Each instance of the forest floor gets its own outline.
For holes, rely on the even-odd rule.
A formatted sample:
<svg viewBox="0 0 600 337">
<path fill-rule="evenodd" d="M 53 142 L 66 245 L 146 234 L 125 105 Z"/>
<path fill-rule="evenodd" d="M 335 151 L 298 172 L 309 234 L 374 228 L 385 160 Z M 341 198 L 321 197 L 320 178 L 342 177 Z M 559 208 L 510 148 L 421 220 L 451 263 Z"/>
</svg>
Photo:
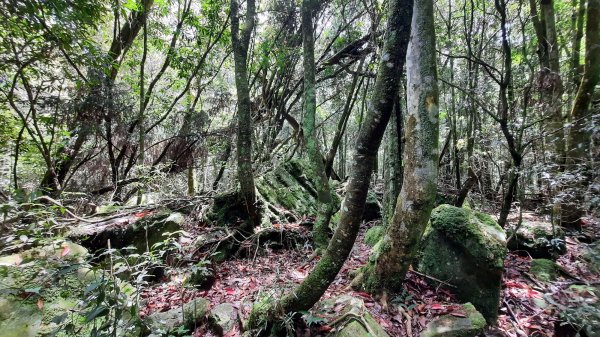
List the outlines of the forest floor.
<svg viewBox="0 0 600 337">
<path fill-rule="evenodd" d="M 298 249 L 274 249 L 267 247 L 260 247 L 248 253 L 248 257 L 229 260 L 215 265 L 217 279 L 209 291 L 191 290 L 182 286 L 182 274 L 176 268 L 161 282 L 145 289 L 142 295 L 144 306 L 141 313 L 145 315 L 179 306 L 193 298 L 200 296 L 210 300 L 211 304 L 232 303 L 243 320 L 248 317 L 253 302 L 265 296 L 279 297 L 290 286 L 301 283 L 319 259 L 308 260 L 312 252 L 309 247 Z M 580 291 L 576 298 L 566 289 L 572 284 L 600 284 L 600 275 L 593 273 L 582 259 L 586 244 L 576 235 L 565 237 L 568 251 L 556 261 L 562 270 L 558 278 L 550 283 L 537 280 L 529 271 L 532 258 L 520 252 L 510 252 L 505 262 L 500 313 L 497 326 L 488 328 L 484 336 L 507 336 L 514 337 L 537 336 L 555 336 L 555 325 L 560 324 L 558 316 L 563 305 L 572 307 L 598 300 L 592 292 Z M 437 316 L 449 313 L 461 317 L 456 300 L 451 292 L 414 271 L 409 272 L 404 293 L 390 300 L 390 305 L 384 308 L 381 304 L 366 293 L 353 291 L 349 286 L 352 280 L 350 272 L 364 265 L 372 248 L 364 243 L 364 233 L 377 222 L 363 224 L 353 251 L 335 280 L 321 300 L 344 294 L 348 294 L 362 298 L 369 312 L 391 336 L 418 336 L 428 323 Z M 296 336 L 321 336 L 335 328 L 317 318 L 325 315 L 316 306 L 310 313 L 312 320 L 320 322 L 310 327 L 296 327 Z M 587 242 L 600 240 L 600 220 L 587 219 L 585 226 Z M 201 325 L 193 332 L 193 336 L 215 336 Z M 239 329 L 235 329 L 226 336 L 236 336 L 240 334 Z M 526 212 L 525 217 L 535 220 L 536 215 Z"/>
</svg>

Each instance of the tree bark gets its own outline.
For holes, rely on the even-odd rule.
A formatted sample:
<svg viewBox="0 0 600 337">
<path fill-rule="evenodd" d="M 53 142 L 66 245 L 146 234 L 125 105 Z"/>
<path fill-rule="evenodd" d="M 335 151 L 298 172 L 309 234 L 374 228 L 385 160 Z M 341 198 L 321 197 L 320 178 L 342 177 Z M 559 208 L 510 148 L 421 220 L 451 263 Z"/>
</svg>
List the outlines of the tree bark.
<svg viewBox="0 0 600 337">
<path fill-rule="evenodd" d="M 394 106 L 387 129 L 387 137 L 385 145 L 385 156 L 384 160 L 386 169 L 384 177 L 385 183 L 385 188 L 383 202 L 384 211 L 383 214 L 383 222 L 384 226 L 388 226 L 392 221 L 393 215 L 395 210 L 396 202 L 402 186 L 403 172 L 403 165 L 402 156 L 403 150 L 402 137 L 403 133 L 402 126 L 403 122 L 401 98 L 398 94 L 395 99 Z"/>
<path fill-rule="evenodd" d="M 434 16 L 432 0 L 415 2 L 412 20 L 412 28 L 407 57 L 407 92 L 408 100 L 406 116 L 405 133 L 406 140 L 403 159 L 404 165 L 404 173 L 402 186 L 391 226 L 387 228 L 385 236 L 379 244 L 379 249 L 364 270 L 364 286 L 366 290 L 377 295 L 384 295 L 388 292 L 396 292 L 400 289 L 413 258 L 417 247 L 435 203 L 437 189 L 439 124 L 438 119 L 438 90 L 437 81 Z"/>
</svg>

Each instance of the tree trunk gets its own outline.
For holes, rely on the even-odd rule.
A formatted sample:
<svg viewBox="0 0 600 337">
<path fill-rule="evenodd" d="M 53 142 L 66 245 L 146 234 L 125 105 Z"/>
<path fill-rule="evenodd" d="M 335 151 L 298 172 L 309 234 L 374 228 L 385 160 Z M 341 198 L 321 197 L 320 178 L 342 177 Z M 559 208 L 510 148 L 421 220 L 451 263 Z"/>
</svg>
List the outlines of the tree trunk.
<svg viewBox="0 0 600 337">
<path fill-rule="evenodd" d="M 319 204 L 317 218 L 313 228 L 313 239 L 316 250 L 321 250 L 326 248 L 328 242 L 329 224 L 331 218 L 334 212 L 334 206 L 331 191 L 325 169 L 325 164 L 321 153 L 316 135 L 316 95 L 315 80 L 316 72 L 314 50 L 314 28 L 313 17 L 318 8 L 319 3 L 314 0 L 303 0 L 302 5 L 302 19 L 304 84 L 304 113 L 303 134 L 308 157 L 310 161 L 310 175 L 316 177 L 317 181 L 316 188 L 318 197 L 317 198 Z"/>
<path fill-rule="evenodd" d="M 400 74 L 403 67 L 410 28 L 410 21 L 413 5 L 412 0 L 394 0 L 389 3 L 389 15 L 381 58 L 371 103 L 357 140 L 357 144 L 350 176 L 341 210 L 340 222 L 326 250 L 312 272 L 304 279 L 303 283 L 267 310 L 269 317 L 263 316 L 264 312 L 253 310 L 248 321 L 248 328 L 255 329 L 267 319 L 273 320 L 275 314 L 295 312 L 310 309 L 325 292 L 340 270 L 352 249 L 359 229 L 372 173 L 378 150 L 393 107 L 394 98 L 397 94 Z"/>
<path fill-rule="evenodd" d="M 252 127 L 251 106 L 249 86 L 247 72 L 247 60 L 250 38 L 254 28 L 255 14 L 255 0 L 248 0 L 246 13 L 245 24 L 240 32 L 239 25 L 239 5 L 237 0 L 231 0 L 231 24 L 232 38 L 235 72 L 235 82 L 237 94 L 237 115 L 238 119 L 237 144 L 238 179 L 240 183 L 240 190 L 248 215 L 248 222 L 245 227 L 248 231 L 260 223 L 260 216 L 257 209 L 256 202 L 256 195 L 252 165 Z"/>
<path fill-rule="evenodd" d="M 575 223 L 585 213 L 582 204 L 584 191 L 588 187 L 589 176 L 588 167 L 590 156 L 590 131 L 589 124 L 591 111 L 591 104 L 595 86 L 599 83 L 600 75 L 600 0 L 588 0 L 587 11 L 586 36 L 585 43 L 586 51 L 584 67 L 582 78 L 571 112 L 572 125 L 567 142 L 568 150 L 567 164 L 573 170 L 578 170 L 584 179 L 572 182 L 570 187 L 575 191 L 576 197 L 569 205 L 563 205 L 562 221 L 566 223 Z"/>
<path fill-rule="evenodd" d="M 402 152 L 402 133 L 403 135 L 402 124 L 403 119 L 401 99 L 398 94 L 395 99 L 394 106 L 387 129 L 387 137 L 385 145 L 385 156 L 384 160 L 386 169 L 385 180 L 385 188 L 383 204 L 384 209 L 383 216 L 383 221 L 385 227 L 391 223 L 395 208 L 397 199 L 402 186 L 403 173 Z"/>
<path fill-rule="evenodd" d="M 367 291 L 379 295 L 384 295 L 388 292 L 396 292 L 400 289 L 413 258 L 435 202 L 437 188 L 439 123 L 438 122 L 438 94 L 435 45 L 435 36 L 433 0 L 415 1 L 412 23 L 411 37 L 407 57 L 407 93 L 408 99 L 405 128 L 404 173 L 402 186 L 391 226 L 389 226 L 376 254 L 377 258 L 369 262 L 364 271 L 364 286 Z"/>
</svg>

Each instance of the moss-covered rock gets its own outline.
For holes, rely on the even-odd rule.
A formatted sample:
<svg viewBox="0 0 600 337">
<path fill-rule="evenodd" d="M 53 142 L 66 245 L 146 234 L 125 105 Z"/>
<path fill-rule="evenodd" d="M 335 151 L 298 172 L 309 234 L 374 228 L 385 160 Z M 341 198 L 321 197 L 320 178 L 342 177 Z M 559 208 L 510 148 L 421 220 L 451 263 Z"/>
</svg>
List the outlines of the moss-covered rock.
<svg viewBox="0 0 600 337">
<path fill-rule="evenodd" d="M 507 234 L 510 239 L 508 242 L 508 248 L 513 251 L 524 251 L 534 258 L 553 258 L 566 253 L 566 247 L 564 239 L 564 231 L 558 227 L 553 228 L 551 223 L 524 219 L 515 233 L 515 228 L 508 229 Z"/>
<path fill-rule="evenodd" d="M 221 336 L 228 333 L 234 329 L 234 327 L 239 325 L 240 323 L 238 312 L 236 308 L 230 303 L 222 303 L 217 305 L 210 310 L 209 320 L 213 329 Z"/>
<path fill-rule="evenodd" d="M 134 214 L 118 218 L 102 223 L 83 224 L 72 229 L 67 235 L 69 239 L 77 242 L 94 252 L 108 247 L 108 241 L 110 240 L 112 248 L 121 248 L 132 246 L 136 248 L 138 252 L 145 252 L 147 248 L 151 248 L 155 244 L 167 240 L 167 233 L 175 233 L 181 230 L 181 226 L 185 219 L 183 215 L 179 213 L 173 213 L 169 211 L 160 211 L 147 214 Z"/>
<path fill-rule="evenodd" d="M 382 226 L 375 226 L 371 228 L 365 233 L 365 239 L 364 237 L 365 244 L 366 244 L 372 247 L 376 245 L 383 236 L 385 233 L 385 228 Z"/>
<path fill-rule="evenodd" d="M 293 222 L 298 220 L 298 216 L 315 216 L 318 211 L 318 207 L 315 177 L 310 177 L 305 174 L 308 170 L 305 162 L 298 160 L 293 160 L 284 163 L 258 177 L 255 182 L 257 191 L 258 203 L 258 208 L 263 220 L 263 226 L 267 226 L 273 223 Z M 213 205 L 207 214 L 206 219 L 214 224 L 231 226 L 247 221 L 248 217 L 238 190 L 225 192 L 215 196 Z M 332 187 L 332 195 L 335 205 L 335 209 L 339 208 L 340 200 Z"/>
<path fill-rule="evenodd" d="M 496 322 L 501 286 L 501 280 L 506 254 L 506 235 L 502 229 L 491 216 L 464 208 L 459 208 L 448 205 L 440 205 L 432 211 L 430 222 L 425 232 L 419 253 L 418 270 L 426 274 L 445 281 L 457 287 L 449 290 L 454 291 L 460 300 L 472 303 L 481 312 L 488 322 Z"/>
<path fill-rule="evenodd" d="M 531 262 L 530 273 L 534 275 L 538 280 L 549 282 L 555 280 L 558 275 L 559 269 L 558 265 L 554 261 L 546 259 L 533 259 Z"/>
<path fill-rule="evenodd" d="M 342 295 L 325 301 L 320 304 L 318 309 L 327 321 L 333 322 L 337 322 L 336 330 L 327 336 L 346 337 L 386 337 L 390 336 L 385 331 L 375 320 L 369 313 L 362 299 L 348 295 Z"/>
<path fill-rule="evenodd" d="M 163 312 L 154 313 L 146 318 L 146 323 L 151 333 L 149 336 L 154 337 L 167 336 L 176 329 L 182 326 L 186 328 L 191 329 L 198 325 L 205 319 L 209 309 L 210 302 L 203 298 L 197 298 L 183 305 L 183 308 L 179 307 Z"/>
<path fill-rule="evenodd" d="M 421 334 L 421 337 L 474 337 L 483 332 L 486 322 L 483 316 L 475 308 L 471 303 L 467 303 L 463 305 L 462 304 L 460 312 L 463 315 L 453 315 L 449 314 L 438 317 L 429 323 Z"/>
<path fill-rule="evenodd" d="M 365 203 L 365 208 L 363 214 L 363 221 L 371 221 L 382 218 L 382 207 L 379 201 L 376 193 L 370 190 L 367 195 L 367 199 Z"/>
</svg>

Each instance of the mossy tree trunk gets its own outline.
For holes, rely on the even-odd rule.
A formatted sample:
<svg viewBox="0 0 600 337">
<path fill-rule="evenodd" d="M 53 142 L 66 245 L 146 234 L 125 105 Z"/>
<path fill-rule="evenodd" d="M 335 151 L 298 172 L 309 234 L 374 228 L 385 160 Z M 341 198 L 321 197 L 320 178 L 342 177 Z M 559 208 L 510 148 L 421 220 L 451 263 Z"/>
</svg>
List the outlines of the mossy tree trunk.
<svg viewBox="0 0 600 337">
<path fill-rule="evenodd" d="M 438 119 L 438 94 L 435 45 L 435 34 L 433 6 L 433 0 L 415 1 L 412 23 L 411 35 L 407 58 L 407 90 L 408 100 L 405 125 L 404 170 L 402 188 L 398 198 L 392 223 L 388 228 L 376 252 L 377 256 L 364 270 L 364 288 L 377 295 L 383 295 L 387 292 L 395 292 L 400 289 L 413 258 L 435 202 L 437 188 L 439 124 Z"/>
<path fill-rule="evenodd" d="M 387 129 L 387 134 L 385 146 L 385 156 L 384 160 L 386 169 L 384 176 L 385 183 L 384 202 L 383 222 L 386 227 L 391 222 L 395 209 L 397 198 L 401 189 L 403 176 L 402 151 L 402 117 L 402 100 L 400 95 L 396 95 L 394 106 Z"/>
<path fill-rule="evenodd" d="M 574 200 L 567 207 L 563 207 L 562 221 L 569 223 L 574 223 L 585 213 L 581 205 L 583 190 L 588 186 L 589 174 L 587 168 L 590 157 L 590 146 L 591 134 L 589 126 L 590 119 L 592 98 L 594 90 L 600 79 L 600 0 L 588 0 L 585 39 L 585 46 L 586 50 L 584 68 L 580 84 L 571 111 L 572 126 L 569 133 L 567 143 L 568 150 L 567 165 L 583 174 L 583 179 L 575 182 L 573 188 L 577 194 Z"/>
<path fill-rule="evenodd" d="M 547 118 L 544 127 L 546 134 L 545 140 L 546 144 L 552 148 L 552 162 L 556 164 L 560 167 L 564 166 L 565 154 L 565 146 L 563 130 L 561 102 L 563 91 L 563 86 L 562 79 L 560 75 L 559 58 L 559 52 L 555 22 L 554 5 L 553 0 L 544 0 L 540 1 L 540 12 L 538 13 L 536 2 L 534 0 L 530 0 L 530 4 L 534 26 L 538 41 L 538 55 L 541 68 L 537 80 L 537 86 L 540 93 L 541 112 L 545 114 Z"/>
<path fill-rule="evenodd" d="M 314 50 L 314 26 L 313 19 L 314 15 L 318 9 L 319 2 L 315 0 L 304 0 L 302 3 L 302 20 L 304 85 L 304 106 L 303 104 L 304 116 L 303 129 L 304 141 L 310 162 L 310 170 L 309 174 L 316 178 L 317 201 L 319 209 L 313 231 L 313 240 L 316 249 L 320 250 L 326 248 L 328 241 L 328 228 L 330 220 L 334 212 L 334 206 L 328 179 L 325 169 L 325 164 L 321 153 L 316 135 L 316 127 L 315 123 L 316 115 L 316 72 Z"/>
<path fill-rule="evenodd" d="M 340 270 L 352 249 L 359 229 L 372 173 L 381 141 L 393 107 L 394 98 L 397 94 L 400 76 L 404 63 L 409 35 L 413 4 L 413 0 L 394 0 L 389 3 L 389 14 L 382 53 L 371 103 L 358 137 L 349 180 L 341 210 L 340 222 L 322 257 L 313 270 L 299 286 L 267 310 L 253 310 L 248 321 L 248 329 L 257 328 L 263 319 L 274 319 L 274 317 L 264 317 L 264 312 L 282 314 L 310 309 L 325 292 Z"/>
<path fill-rule="evenodd" d="M 258 210 L 256 204 L 256 195 L 252 164 L 252 128 L 251 105 L 247 69 L 247 59 L 250 39 L 254 27 L 256 7 L 255 6 L 255 0 L 248 0 L 246 4 L 246 12 L 245 23 L 240 32 L 239 7 L 238 0 L 231 0 L 230 7 L 232 40 L 234 59 L 235 77 L 235 81 L 237 96 L 237 116 L 238 120 L 237 137 L 237 149 L 238 179 L 240 183 L 240 190 L 248 215 L 248 222 L 246 228 L 250 229 L 259 224 L 260 222 Z"/>
</svg>

